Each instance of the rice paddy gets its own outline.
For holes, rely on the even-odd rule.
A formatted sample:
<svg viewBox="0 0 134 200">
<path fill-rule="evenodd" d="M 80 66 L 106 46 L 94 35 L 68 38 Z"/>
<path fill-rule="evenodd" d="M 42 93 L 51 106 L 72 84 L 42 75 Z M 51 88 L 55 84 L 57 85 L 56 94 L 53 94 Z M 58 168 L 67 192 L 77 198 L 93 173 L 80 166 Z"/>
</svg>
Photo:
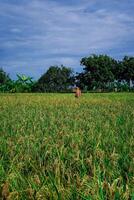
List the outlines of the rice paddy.
<svg viewBox="0 0 134 200">
<path fill-rule="evenodd" d="M 49 200 L 126 200 L 134 199 L 134 93 L 117 93 L 101 94 L 84 94 L 78 99 L 74 97 L 74 94 L 0 94 L 0 199 L 21 200 L 26 199 Z"/>
</svg>

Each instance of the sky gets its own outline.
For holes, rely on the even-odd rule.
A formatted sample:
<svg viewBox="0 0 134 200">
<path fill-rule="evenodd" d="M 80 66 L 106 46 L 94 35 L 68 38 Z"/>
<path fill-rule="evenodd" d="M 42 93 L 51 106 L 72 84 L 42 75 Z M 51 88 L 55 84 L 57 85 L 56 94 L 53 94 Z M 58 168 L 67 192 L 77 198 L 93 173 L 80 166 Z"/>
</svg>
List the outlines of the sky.
<svg viewBox="0 0 134 200">
<path fill-rule="evenodd" d="M 83 69 L 80 65 L 80 61 L 82 57 L 89 56 L 92 54 L 106 54 L 117 59 L 122 59 L 124 55 L 134 56 L 134 0 L 63 0 L 0 0 L 0 66 L 9 74 L 11 78 L 15 79 L 17 73 L 31 76 L 37 79 L 52 65 L 64 65 L 71 68 L 75 71 L 79 72 Z"/>
</svg>

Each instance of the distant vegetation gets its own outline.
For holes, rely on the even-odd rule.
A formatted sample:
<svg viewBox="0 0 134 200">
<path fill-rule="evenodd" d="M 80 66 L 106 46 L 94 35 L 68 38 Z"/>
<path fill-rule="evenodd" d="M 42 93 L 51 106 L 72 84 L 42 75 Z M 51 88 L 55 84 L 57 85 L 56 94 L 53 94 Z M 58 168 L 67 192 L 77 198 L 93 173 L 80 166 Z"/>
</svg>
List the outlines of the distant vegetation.
<svg viewBox="0 0 134 200">
<path fill-rule="evenodd" d="M 63 66 L 51 66 L 37 81 L 33 81 L 31 77 L 17 75 L 17 80 L 15 81 L 10 78 L 2 68 L 0 70 L 0 92 L 12 92 L 10 93 L 18 92 L 70 92 L 74 86 L 79 86 L 84 92 L 91 91 L 134 91 L 134 57 L 125 56 L 122 61 L 118 61 L 106 55 L 96 55 L 94 54 L 88 57 L 82 58 L 80 62 L 83 67 L 83 72 L 74 74 L 71 68 Z"/>
</svg>

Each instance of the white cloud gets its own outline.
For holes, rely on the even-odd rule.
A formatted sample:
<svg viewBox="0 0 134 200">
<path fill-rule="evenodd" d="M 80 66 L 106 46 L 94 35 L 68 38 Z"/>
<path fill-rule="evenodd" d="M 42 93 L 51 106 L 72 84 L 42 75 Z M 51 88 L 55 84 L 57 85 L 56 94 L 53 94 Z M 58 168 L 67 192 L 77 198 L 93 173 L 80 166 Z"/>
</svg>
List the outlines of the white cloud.
<svg viewBox="0 0 134 200">
<path fill-rule="evenodd" d="M 91 12 L 92 8 L 94 5 L 93 1 L 81 1 L 72 5 L 66 5 L 51 1 L 32 0 L 25 4 L 10 4 L 0 3 L 0 12 L 2 17 L 8 20 L 7 28 L 11 25 L 15 25 L 10 30 L 14 35 L 5 38 L 5 35 L 0 35 L 1 47 L 7 51 L 14 51 L 14 57 L 9 59 L 9 64 L 13 62 L 17 66 L 18 64 L 23 65 L 40 66 L 44 64 L 44 67 L 53 64 L 62 63 L 73 68 L 77 68 L 80 57 L 96 52 L 107 52 L 108 50 L 122 45 L 125 40 L 133 37 L 134 31 L 133 16 L 118 10 L 110 10 L 105 7 L 103 8 L 96 7 L 95 11 Z M 6 58 L 2 60 L 6 65 Z M 19 58 L 15 60 L 15 56 Z M 32 70 L 36 70 L 34 66 Z M 131 26 L 128 24 L 131 23 Z"/>
</svg>

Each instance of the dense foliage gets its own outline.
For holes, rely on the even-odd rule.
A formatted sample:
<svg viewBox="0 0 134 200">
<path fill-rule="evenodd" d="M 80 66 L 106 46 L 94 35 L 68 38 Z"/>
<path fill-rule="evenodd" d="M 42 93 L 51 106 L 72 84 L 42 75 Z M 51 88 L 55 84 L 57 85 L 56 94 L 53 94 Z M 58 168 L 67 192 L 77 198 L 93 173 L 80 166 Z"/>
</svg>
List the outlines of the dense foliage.
<svg viewBox="0 0 134 200">
<path fill-rule="evenodd" d="M 81 64 L 85 66 L 84 69 L 84 73 L 86 76 L 86 80 L 85 80 L 88 87 L 88 89 L 97 88 L 105 88 L 106 84 L 110 84 L 108 83 L 113 82 L 115 77 L 114 76 L 113 69 L 117 66 L 117 62 L 113 59 L 105 55 L 106 56 L 100 55 L 101 56 L 93 55 L 91 56 L 86 58 L 82 58 L 81 63 Z"/>
<path fill-rule="evenodd" d="M 10 80 L 8 73 L 7 75 L 5 71 L 4 73 L 4 71 L 1 67 L 0 70 L 0 84 L 5 84 L 10 81 Z"/>
<path fill-rule="evenodd" d="M 83 67 L 83 71 L 74 75 L 72 69 L 64 66 L 51 66 L 37 81 L 33 81 L 31 77 L 17 75 L 17 80 L 15 81 L 10 79 L 9 77 L 3 69 L 0 69 L 0 91 L 3 92 L 70 92 L 75 85 L 79 87 L 84 91 L 134 91 L 134 57 L 130 57 L 126 56 L 120 61 L 118 61 L 106 55 L 97 55 L 93 54 L 92 56 L 82 58 L 80 62 Z"/>
<path fill-rule="evenodd" d="M 59 67 L 57 66 L 51 66 L 47 71 L 47 72 L 42 75 L 38 81 L 35 88 L 36 91 L 47 92 L 65 92 L 69 91 L 70 87 L 73 86 L 74 82 L 74 80 L 73 73 L 71 69 L 64 66 Z"/>
<path fill-rule="evenodd" d="M 133 88 L 134 74 L 134 57 L 129 57 L 125 56 L 122 61 L 117 61 L 114 59 L 106 55 L 92 55 L 88 57 L 86 57 L 81 59 L 81 65 L 84 66 L 83 71 L 83 72 L 78 74 L 77 77 L 77 85 L 82 88 L 84 89 L 86 86 L 87 90 L 96 90 L 98 89 L 103 90 L 112 91 L 116 89 L 121 90 L 130 90 L 132 86 Z"/>
<path fill-rule="evenodd" d="M 17 74 L 17 80 L 11 80 L 8 75 L 7 77 L 6 75 L 6 73 L 2 70 L 5 75 L 5 81 L 2 82 L 2 79 L 1 80 L 2 83 L 0 83 L 0 91 L 3 92 L 8 92 L 12 93 L 19 92 L 32 92 L 35 84 L 35 81 L 32 80 L 32 77 L 28 77 L 24 75 L 21 75 L 23 76 Z M 6 80 L 6 76 L 7 78 Z"/>
</svg>

